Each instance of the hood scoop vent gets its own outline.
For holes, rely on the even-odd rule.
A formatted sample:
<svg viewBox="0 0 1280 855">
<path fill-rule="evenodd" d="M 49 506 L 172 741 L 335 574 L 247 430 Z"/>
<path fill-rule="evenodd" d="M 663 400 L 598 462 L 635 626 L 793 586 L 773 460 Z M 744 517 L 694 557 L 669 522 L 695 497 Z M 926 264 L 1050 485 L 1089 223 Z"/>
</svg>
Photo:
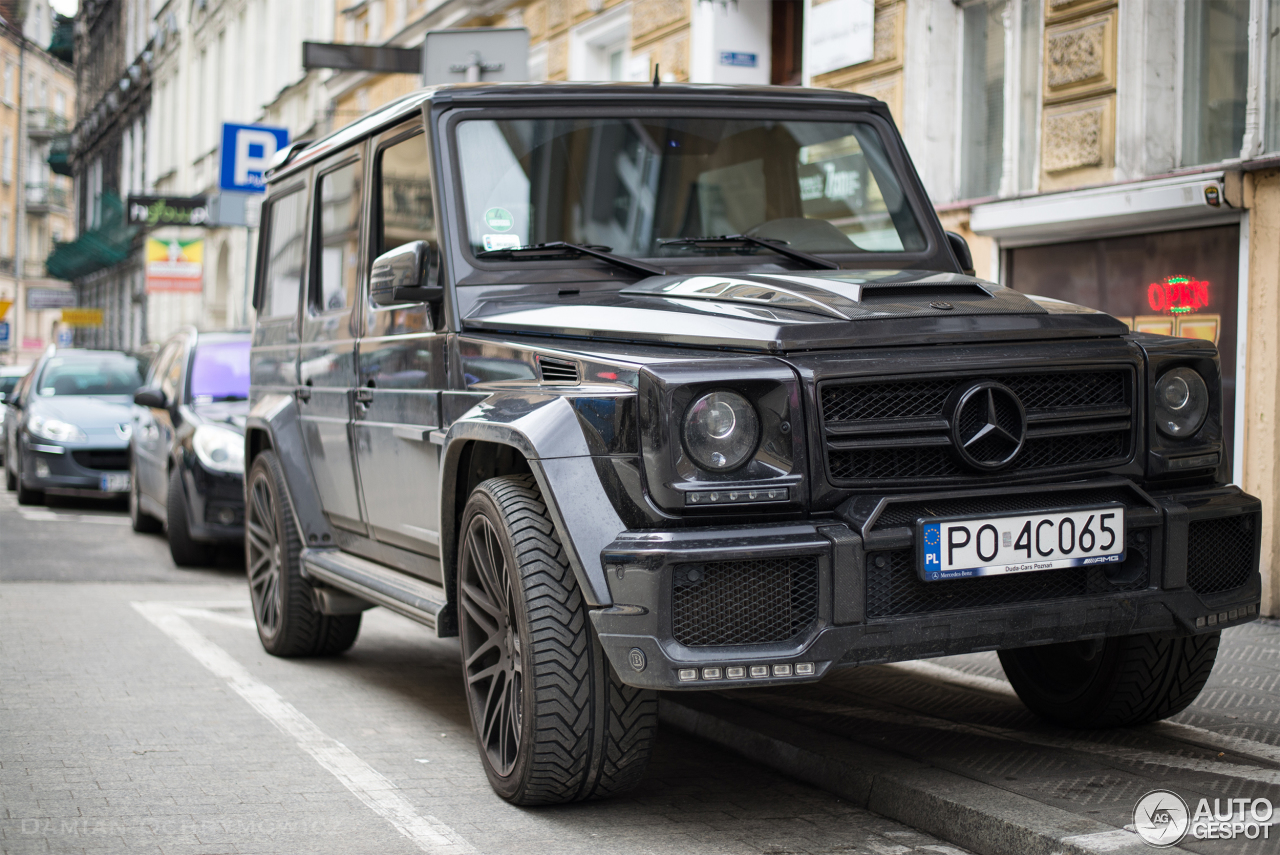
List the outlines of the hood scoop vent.
<svg viewBox="0 0 1280 855">
<path fill-rule="evenodd" d="M 536 358 L 538 364 L 541 383 L 551 385 L 578 385 L 580 381 L 580 373 L 578 363 L 569 360 L 539 355 Z"/>
<path fill-rule="evenodd" d="M 875 304 L 958 299 L 991 299 L 993 295 L 977 283 L 940 283 L 922 282 L 918 283 L 867 284 L 862 286 L 859 303 L 865 304 Z"/>
</svg>

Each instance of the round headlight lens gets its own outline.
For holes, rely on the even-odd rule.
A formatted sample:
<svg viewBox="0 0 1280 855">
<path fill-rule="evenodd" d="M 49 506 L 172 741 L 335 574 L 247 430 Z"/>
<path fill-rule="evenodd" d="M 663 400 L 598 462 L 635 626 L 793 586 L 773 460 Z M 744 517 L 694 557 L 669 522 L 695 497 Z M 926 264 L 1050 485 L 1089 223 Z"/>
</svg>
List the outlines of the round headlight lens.
<svg viewBox="0 0 1280 855">
<path fill-rule="evenodd" d="M 728 391 L 717 391 L 702 396 L 695 400 L 686 412 L 682 431 L 685 448 L 695 463 L 704 469 L 712 471 L 730 471 L 743 464 L 755 450 L 759 436 L 759 419 L 753 406 L 741 395 Z"/>
<path fill-rule="evenodd" d="M 1155 390 L 1154 413 L 1157 428 L 1165 435 L 1175 438 L 1184 438 L 1193 435 L 1202 425 L 1208 413 L 1209 405 L 1209 393 L 1206 383 L 1196 371 L 1187 367 L 1180 367 L 1171 370 L 1162 375 L 1157 382 Z"/>
</svg>

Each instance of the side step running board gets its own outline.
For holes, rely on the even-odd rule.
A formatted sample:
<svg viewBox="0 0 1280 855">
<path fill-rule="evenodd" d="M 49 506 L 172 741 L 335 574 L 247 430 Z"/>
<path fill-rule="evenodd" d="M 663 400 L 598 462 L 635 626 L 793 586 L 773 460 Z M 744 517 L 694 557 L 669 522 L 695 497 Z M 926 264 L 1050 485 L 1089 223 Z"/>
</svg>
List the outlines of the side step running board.
<svg viewBox="0 0 1280 855">
<path fill-rule="evenodd" d="M 379 564 L 336 550 L 319 550 L 305 549 L 301 557 L 306 575 L 340 590 L 385 607 L 433 628 L 437 628 L 438 617 L 447 605 L 446 595 L 440 586 L 396 571 Z"/>
</svg>

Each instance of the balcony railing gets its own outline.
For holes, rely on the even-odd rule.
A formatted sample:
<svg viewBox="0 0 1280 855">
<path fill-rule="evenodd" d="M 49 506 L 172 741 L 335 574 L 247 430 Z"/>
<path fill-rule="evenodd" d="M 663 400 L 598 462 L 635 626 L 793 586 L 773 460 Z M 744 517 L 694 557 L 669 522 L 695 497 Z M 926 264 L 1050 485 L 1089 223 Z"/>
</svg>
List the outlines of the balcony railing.
<svg viewBox="0 0 1280 855">
<path fill-rule="evenodd" d="M 27 112 L 27 123 L 28 133 L 34 135 L 48 135 L 66 133 L 69 129 L 69 122 L 66 116 L 59 114 L 48 108 L 29 108 Z"/>
<path fill-rule="evenodd" d="M 68 195 L 66 190 L 62 188 L 43 183 L 32 183 L 26 185 L 26 201 L 28 210 L 34 213 L 40 209 L 59 208 L 66 209 L 68 202 Z"/>
</svg>

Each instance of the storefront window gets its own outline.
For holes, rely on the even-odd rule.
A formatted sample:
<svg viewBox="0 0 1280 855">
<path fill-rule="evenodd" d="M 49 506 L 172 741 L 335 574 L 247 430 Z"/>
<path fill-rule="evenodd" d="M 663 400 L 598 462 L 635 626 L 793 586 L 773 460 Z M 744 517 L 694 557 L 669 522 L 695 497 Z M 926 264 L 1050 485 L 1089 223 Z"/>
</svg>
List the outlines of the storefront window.
<svg viewBox="0 0 1280 855">
<path fill-rule="evenodd" d="M 963 102 L 960 198 L 972 199 L 996 195 L 1000 187 L 1003 161 L 1005 64 L 1005 23 L 1009 5 L 1003 0 L 981 0 L 964 8 L 963 35 Z"/>
<path fill-rule="evenodd" d="M 1184 68 L 1182 163 L 1186 165 L 1209 163 L 1239 157 L 1243 141 L 1248 73 L 1248 32 L 1250 3 L 1238 0 L 1186 0 Z"/>
<path fill-rule="evenodd" d="M 1224 398 L 1224 430 L 1229 461 L 1234 427 L 1239 241 L 1239 225 L 1232 225 L 1023 248 L 1008 250 L 1007 263 L 1008 284 L 1020 291 L 1090 306 L 1113 314 L 1137 331 L 1214 341 L 1220 351 Z"/>
</svg>

